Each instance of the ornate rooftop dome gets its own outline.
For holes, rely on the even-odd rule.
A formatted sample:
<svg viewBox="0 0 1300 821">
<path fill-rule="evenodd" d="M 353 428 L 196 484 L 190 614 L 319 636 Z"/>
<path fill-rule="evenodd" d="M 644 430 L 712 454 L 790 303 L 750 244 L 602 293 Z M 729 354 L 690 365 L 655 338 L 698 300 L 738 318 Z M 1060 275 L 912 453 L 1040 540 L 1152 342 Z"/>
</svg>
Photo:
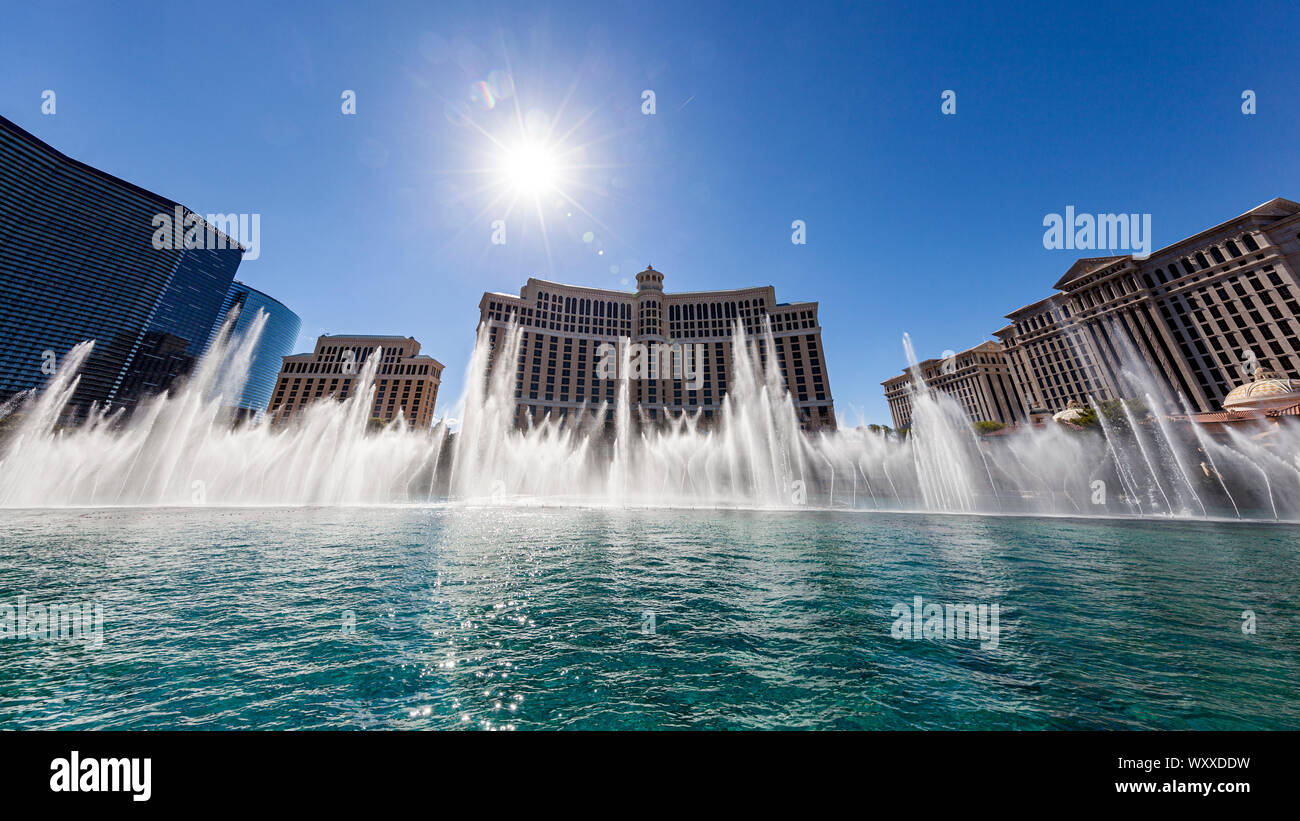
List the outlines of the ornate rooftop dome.
<svg viewBox="0 0 1300 821">
<path fill-rule="evenodd" d="M 636 275 L 636 279 L 638 286 L 638 292 L 647 291 L 663 292 L 663 274 L 657 271 L 649 264 L 646 269 L 640 272 Z"/>
<path fill-rule="evenodd" d="M 1223 407 L 1227 410 L 1243 411 L 1250 410 L 1268 411 L 1289 407 L 1300 403 L 1300 380 L 1294 380 L 1275 372 L 1265 370 L 1261 368 L 1252 381 L 1238 386 L 1228 393 L 1223 402 Z"/>
</svg>

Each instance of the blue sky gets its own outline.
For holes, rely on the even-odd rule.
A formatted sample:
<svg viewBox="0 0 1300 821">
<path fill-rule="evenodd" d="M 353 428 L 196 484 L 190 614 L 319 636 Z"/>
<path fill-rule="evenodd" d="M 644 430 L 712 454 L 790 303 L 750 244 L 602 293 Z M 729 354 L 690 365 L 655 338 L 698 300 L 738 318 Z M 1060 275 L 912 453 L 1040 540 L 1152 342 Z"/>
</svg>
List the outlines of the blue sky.
<svg viewBox="0 0 1300 821">
<path fill-rule="evenodd" d="M 0 112 L 66 153 L 203 212 L 260 213 L 261 257 L 241 265 L 239 278 L 285 302 L 303 317 L 303 351 L 322 332 L 411 334 L 447 366 L 439 411 L 459 396 L 483 290 L 516 292 L 528 276 L 621 289 L 648 261 L 664 273 L 668 290 L 702 290 L 773 284 L 781 301 L 820 300 L 829 374 L 838 409 L 850 421 L 889 422 L 879 383 L 904 366 L 901 335 L 910 332 L 922 357 L 976 345 L 1002 325 L 1005 313 L 1043 297 L 1080 252 L 1043 249 L 1043 216 L 1064 211 L 1150 213 L 1156 249 L 1279 196 L 1300 200 L 1300 86 L 1293 67 L 1300 20 L 1296 4 L 963 4 L 957 8 L 909 3 L 632 3 L 223 3 L 215 6 L 99 3 L 10 5 L 0 39 Z M 503 217 L 512 192 L 494 172 L 502 143 L 517 141 L 523 119 L 538 133 L 566 135 L 562 186 L 573 202 L 535 207 L 526 199 L 508 215 L 505 245 L 491 244 L 491 221 Z M 514 92 L 490 108 L 471 98 L 475 82 L 511 75 Z M 356 116 L 339 111 L 344 89 L 357 92 Z M 41 92 L 57 92 L 56 114 L 41 115 Z M 940 113 L 944 89 L 957 92 L 955 116 Z M 807 245 L 790 243 L 795 219 L 807 224 Z M 1240 112 L 1245 88 L 1256 92 L 1257 114 Z M 654 116 L 640 113 L 645 88 L 657 94 Z"/>
</svg>

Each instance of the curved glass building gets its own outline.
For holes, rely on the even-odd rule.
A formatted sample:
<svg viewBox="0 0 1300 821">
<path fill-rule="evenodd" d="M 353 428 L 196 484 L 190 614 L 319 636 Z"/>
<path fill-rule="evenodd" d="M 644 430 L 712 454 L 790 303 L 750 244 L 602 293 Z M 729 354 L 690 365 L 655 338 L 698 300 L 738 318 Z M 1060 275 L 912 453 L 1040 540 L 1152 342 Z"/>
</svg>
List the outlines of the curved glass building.
<svg viewBox="0 0 1300 821">
<path fill-rule="evenodd" d="M 0 116 L 0 221 L 5 237 L 0 244 L 0 399 L 44 385 L 71 347 L 92 339 L 95 347 L 83 367 L 71 407 L 80 413 L 92 402 L 113 406 L 132 406 L 143 396 L 167 389 L 175 377 L 188 373 L 204 349 L 244 251 L 238 243 L 180 204 L 68 157 Z M 195 247 L 157 240 L 157 226 L 173 219 L 191 225 L 215 241 Z"/>
<path fill-rule="evenodd" d="M 237 338 L 246 333 L 260 310 L 266 313 L 268 317 L 261 336 L 254 349 L 248 378 L 241 396 L 235 404 L 241 415 L 260 419 L 268 407 L 284 357 L 292 354 L 301 328 L 301 318 L 274 298 L 239 281 L 232 281 L 213 330 L 209 345 L 215 340 L 231 311 L 238 307 L 239 313 L 230 333 L 232 338 Z"/>
</svg>

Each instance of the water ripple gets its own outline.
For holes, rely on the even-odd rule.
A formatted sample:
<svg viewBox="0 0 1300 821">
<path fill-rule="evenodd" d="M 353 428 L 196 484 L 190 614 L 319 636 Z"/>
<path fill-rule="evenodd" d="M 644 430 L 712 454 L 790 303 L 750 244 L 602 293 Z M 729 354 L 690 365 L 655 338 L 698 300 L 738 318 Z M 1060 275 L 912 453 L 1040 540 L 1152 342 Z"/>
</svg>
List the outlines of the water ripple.
<svg viewBox="0 0 1300 821">
<path fill-rule="evenodd" d="M 99 602 L 105 613 L 102 648 L 64 640 L 0 639 L 0 726 L 7 728 L 537 729 L 960 728 L 1298 728 L 1300 712 L 1291 690 L 1300 673 L 1297 535 L 1281 526 L 915 515 L 444 506 L 429 508 L 141 509 L 5 512 L 0 563 L 0 604 Z M 998 648 L 981 650 L 979 640 L 900 640 L 891 638 L 892 608 L 919 595 L 929 602 L 1000 605 Z M 1257 633 L 1241 632 L 1244 610 L 1256 613 Z"/>
</svg>

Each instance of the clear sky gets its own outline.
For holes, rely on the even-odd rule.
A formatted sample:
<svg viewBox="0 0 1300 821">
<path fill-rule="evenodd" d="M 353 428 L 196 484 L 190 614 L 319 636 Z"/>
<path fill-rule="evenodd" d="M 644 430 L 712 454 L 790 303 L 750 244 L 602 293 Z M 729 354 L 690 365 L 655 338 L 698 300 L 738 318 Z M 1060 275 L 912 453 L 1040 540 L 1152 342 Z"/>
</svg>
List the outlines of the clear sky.
<svg viewBox="0 0 1300 821">
<path fill-rule="evenodd" d="M 529 275 L 626 291 L 647 262 L 665 273 L 667 290 L 703 290 L 773 284 L 779 301 L 819 300 L 831 387 L 846 421 L 890 422 L 879 383 L 904 366 L 900 336 L 909 331 L 922 358 L 976 345 L 1005 323 L 1005 313 L 1041 298 L 1081 252 L 1043 248 L 1044 215 L 1065 211 L 1151 213 L 1155 249 L 1277 197 L 1300 198 L 1300 76 L 1295 72 L 1300 3 L 964 3 L 956 8 L 908 3 L 443 2 L 375 3 L 8 3 L 0 30 L 0 112 L 62 151 L 202 212 L 261 214 L 260 259 L 241 264 L 239 278 L 285 302 L 303 317 L 302 351 L 322 332 L 414 335 L 446 367 L 440 413 L 460 395 L 483 290 L 516 292 Z M 562 155 L 556 184 L 569 199 L 524 196 L 496 170 L 524 131 Z M 356 116 L 341 113 L 343 90 L 356 91 Z M 956 91 L 956 115 L 941 113 L 941 92 Z M 806 245 L 791 243 L 793 220 L 806 221 Z M 656 92 L 656 114 L 642 114 L 642 91 Z M 505 245 L 491 243 L 494 219 L 505 219 Z M 1255 91 L 1257 114 L 1241 113 L 1245 89 Z M 46 89 L 56 92 L 56 114 L 40 113 Z M 502 96 L 485 101 L 479 82 Z"/>
</svg>

